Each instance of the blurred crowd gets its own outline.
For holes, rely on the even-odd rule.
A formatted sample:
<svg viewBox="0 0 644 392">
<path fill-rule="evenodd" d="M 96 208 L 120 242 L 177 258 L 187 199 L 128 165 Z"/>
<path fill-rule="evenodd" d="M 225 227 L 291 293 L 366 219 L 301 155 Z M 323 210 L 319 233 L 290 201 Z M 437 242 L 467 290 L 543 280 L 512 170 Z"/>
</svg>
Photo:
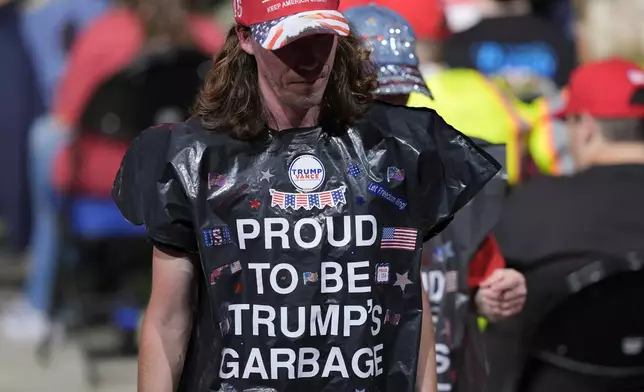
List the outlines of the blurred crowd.
<svg viewBox="0 0 644 392">
<path fill-rule="evenodd" d="M 373 0 L 401 15 L 413 28 L 420 71 L 430 93 L 413 93 L 400 104 L 435 109 L 451 124 L 469 136 L 505 148 L 499 158 L 504 165 L 499 214 L 476 247 L 498 256 L 494 263 L 525 279 L 528 300 L 520 314 L 483 311 L 477 323 L 485 342 L 489 392 L 574 391 L 644 391 L 644 302 L 642 266 L 644 251 L 644 110 L 630 107 L 644 104 L 644 2 L 633 0 Z M 68 325 L 90 324 L 89 319 L 116 325 L 123 333 L 122 353 L 136 350 L 136 331 L 149 288 L 149 249 L 139 232 L 122 219 L 110 200 L 111 184 L 131 138 L 141 129 L 163 122 L 183 121 L 188 115 L 209 60 L 222 46 L 233 16 L 229 0 L 0 0 L 0 161 L 5 173 L 0 193 L 1 244 L 13 263 L 24 263 L 27 270 L 21 299 L 1 306 L 0 332 L 15 341 L 43 343 L 58 322 Z M 445 257 L 446 241 L 429 252 L 428 264 Z M 343 11 L 373 1 L 341 0 Z M 584 101 L 582 112 L 570 112 L 570 103 Z M 474 301 L 481 307 L 494 307 L 483 295 Z M 485 279 L 471 286 L 485 293 Z"/>
</svg>

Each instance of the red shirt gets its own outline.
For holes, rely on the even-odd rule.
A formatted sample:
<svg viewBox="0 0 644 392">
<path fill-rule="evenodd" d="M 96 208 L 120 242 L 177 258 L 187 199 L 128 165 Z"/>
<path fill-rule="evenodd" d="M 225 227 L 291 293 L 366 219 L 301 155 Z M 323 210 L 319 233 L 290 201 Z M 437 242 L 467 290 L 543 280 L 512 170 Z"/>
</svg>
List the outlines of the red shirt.
<svg viewBox="0 0 644 392">
<path fill-rule="evenodd" d="M 70 54 L 67 67 L 55 94 L 53 112 L 56 118 L 65 125 L 72 126 L 76 124 L 86 104 L 100 84 L 127 66 L 141 50 L 144 43 L 144 34 L 143 25 L 135 13 L 127 9 L 117 8 L 98 18 L 84 30 L 75 43 Z M 223 31 L 217 27 L 211 17 L 191 16 L 189 26 L 196 46 L 206 53 L 214 53 L 220 49 L 225 39 Z"/>
<path fill-rule="evenodd" d="M 129 10 L 120 8 L 111 11 L 98 18 L 84 31 L 75 43 L 70 55 L 68 65 L 54 99 L 53 115 L 64 125 L 72 127 L 78 122 L 84 108 L 94 92 L 104 82 L 128 66 L 131 61 L 139 54 L 144 44 L 144 35 L 143 26 L 136 14 Z M 80 183 L 79 187 L 83 194 L 106 197 L 110 194 L 113 180 L 128 146 L 124 143 L 112 142 L 98 138 L 85 137 L 80 141 L 81 161 L 76 174 Z M 189 25 L 196 47 L 204 52 L 213 54 L 221 48 L 225 39 L 223 31 L 219 29 L 211 18 L 200 16 L 191 16 Z M 61 191 L 67 190 L 73 175 L 71 148 L 67 148 L 60 152 L 55 161 L 52 181 L 55 188 Z"/>
<path fill-rule="evenodd" d="M 496 240 L 492 235 L 488 235 L 473 258 L 469 265 L 468 280 L 468 284 L 470 288 L 476 288 L 493 273 L 497 269 L 505 268 L 505 261 L 498 244 Z"/>
</svg>

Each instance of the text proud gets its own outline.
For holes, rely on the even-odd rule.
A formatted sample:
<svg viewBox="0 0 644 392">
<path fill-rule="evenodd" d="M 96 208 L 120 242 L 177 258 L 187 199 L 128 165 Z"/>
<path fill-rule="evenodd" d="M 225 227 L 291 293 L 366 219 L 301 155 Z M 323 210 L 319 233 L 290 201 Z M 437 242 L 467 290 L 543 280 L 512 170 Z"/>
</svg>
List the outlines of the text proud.
<svg viewBox="0 0 644 392">
<path fill-rule="evenodd" d="M 323 261 L 319 263 L 319 271 L 315 271 L 316 297 L 315 303 L 289 306 L 283 304 L 297 302 L 286 299 L 298 294 L 297 289 L 307 284 L 307 277 L 292 264 L 286 263 L 251 262 L 247 264 L 248 283 L 249 297 L 257 299 L 252 303 L 237 303 L 228 305 L 228 316 L 232 321 L 228 333 L 241 342 L 272 342 L 261 348 L 259 344 L 243 345 L 243 351 L 229 347 L 223 349 L 219 376 L 223 379 L 239 378 L 282 379 L 295 379 L 340 377 L 347 378 L 372 378 L 383 374 L 383 357 L 384 346 L 379 338 L 383 325 L 383 307 L 372 296 L 375 263 L 367 260 L 341 262 Z M 324 241 L 333 246 L 346 246 L 350 241 L 356 246 L 373 246 L 376 240 L 377 221 L 371 215 L 344 217 L 343 238 L 334 238 L 331 218 L 322 224 L 312 219 L 297 221 L 292 234 L 288 222 L 277 219 L 261 222 L 245 218 L 236 222 L 239 248 L 244 249 L 255 241 L 262 241 L 266 249 L 272 249 L 274 238 L 281 249 L 290 249 L 294 245 L 302 249 L 310 249 Z M 298 234 L 302 225 L 311 225 L 313 234 L 312 239 Z M 341 342 L 348 340 L 364 344 L 353 344 L 350 352 Z M 332 345 L 309 343 L 315 341 L 334 341 Z M 344 300 L 328 300 L 336 296 Z M 298 344 L 299 340 L 308 344 Z"/>
</svg>

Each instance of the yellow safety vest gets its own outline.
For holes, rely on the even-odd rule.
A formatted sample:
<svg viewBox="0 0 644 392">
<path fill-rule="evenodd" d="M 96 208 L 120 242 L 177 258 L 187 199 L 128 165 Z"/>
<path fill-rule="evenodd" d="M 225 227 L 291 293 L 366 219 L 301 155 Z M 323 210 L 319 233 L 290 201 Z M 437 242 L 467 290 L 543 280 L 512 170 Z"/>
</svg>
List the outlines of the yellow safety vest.
<svg viewBox="0 0 644 392">
<path fill-rule="evenodd" d="M 533 126 L 529 139 L 529 150 L 533 160 L 541 173 L 549 175 L 568 175 L 573 173 L 574 169 L 574 162 L 570 150 L 570 145 L 565 122 L 559 119 L 553 118 L 552 114 L 564 107 L 567 92 L 564 90 L 559 96 L 548 99 L 543 97 L 534 102 L 532 106 Z"/>
<path fill-rule="evenodd" d="M 468 136 L 481 139 L 493 144 L 506 144 L 506 158 L 505 167 L 510 184 L 516 184 L 521 178 L 521 159 L 523 152 L 527 150 L 529 125 L 518 109 L 523 104 L 519 101 L 506 96 L 480 72 L 468 69 L 446 69 L 428 76 L 425 81 L 435 98 L 434 101 L 421 94 L 412 93 L 407 106 L 416 107 L 426 107 L 434 109 L 450 124 Z"/>
</svg>

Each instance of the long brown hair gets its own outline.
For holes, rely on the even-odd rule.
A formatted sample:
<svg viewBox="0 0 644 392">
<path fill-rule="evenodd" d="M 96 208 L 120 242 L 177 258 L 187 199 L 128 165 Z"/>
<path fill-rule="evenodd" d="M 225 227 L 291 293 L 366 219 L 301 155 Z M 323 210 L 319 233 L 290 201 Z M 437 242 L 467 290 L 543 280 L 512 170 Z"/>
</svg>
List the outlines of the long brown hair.
<svg viewBox="0 0 644 392">
<path fill-rule="evenodd" d="M 188 4 L 186 0 L 130 0 L 127 2 L 132 7 L 143 24 L 146 38 L 146 43 L 150 45 L 190 45 L 192 42 L 192 37 L 190 33 Z"/>
<path fill-rule="evenodd" d="M 234 26 L 229 32 L 223 48 L 216 56 L 197 102 L 194 114 L 200 117 L 202 124 L 206 129 L 223 131 L 239 139 L 250 139 L 258 137 L 266 131 L 268 115 L 265 110 L 259 92 L 257 64 L 254 57 L 241 49 Z M 352 34 L 346 37 L 339 37 L 335 61 L 323 99 L 319 120 L 332 130 L 344 129 L 359 120 L 367 111 L 373 99 L 373 95 L 378 85 L 375 70 L 369 58 L 370 53 L 359 37 Z"/>
</svg>

